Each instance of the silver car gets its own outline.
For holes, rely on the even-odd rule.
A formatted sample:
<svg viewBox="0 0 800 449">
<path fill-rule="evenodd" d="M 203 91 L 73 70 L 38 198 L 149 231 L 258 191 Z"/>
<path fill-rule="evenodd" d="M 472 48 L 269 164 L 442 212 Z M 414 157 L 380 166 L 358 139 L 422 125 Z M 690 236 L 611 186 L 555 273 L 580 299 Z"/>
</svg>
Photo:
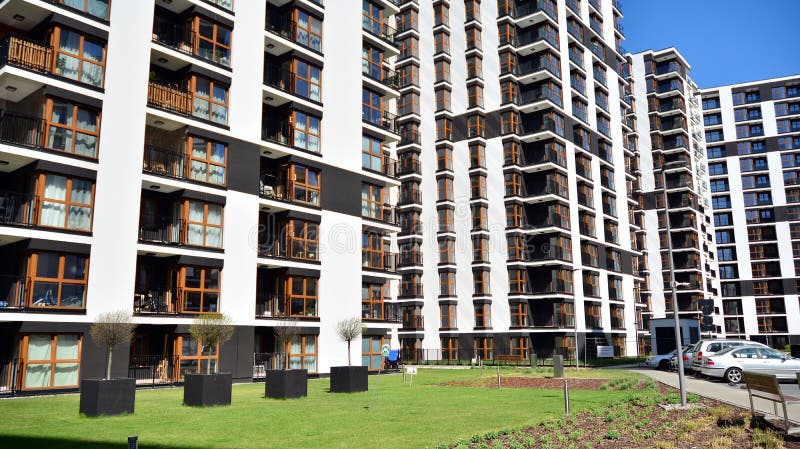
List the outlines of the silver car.
<svg viewBox="0 0 800 449">
<path fill-rule="evenodd" d="M 734 347 L 722 350 L 710 356 L 703 358 L 701 373 L 707 376 L 721 378 L 731 383 L 740 383 L 743 379 L 743 370 L 762 374 L 773 374 L 779 379 L 794 380 L 800 370 L 800 359 L 793 358 L 774 349 L 757 346 L 746 346 L 744 347 Z"/>
<path fill-rule="evenodd" d="M 701 339 L 694 347 L 692 357 L 690 358 L 692 371 L 702 374 L 701 370 L 705 357 L 713 355 L 718 352 L 728 348 L 747 346 L 756 346 L 766 348 L 770 348 L 761 343 L 746 340 L 724 339 Z"/>
</svg>

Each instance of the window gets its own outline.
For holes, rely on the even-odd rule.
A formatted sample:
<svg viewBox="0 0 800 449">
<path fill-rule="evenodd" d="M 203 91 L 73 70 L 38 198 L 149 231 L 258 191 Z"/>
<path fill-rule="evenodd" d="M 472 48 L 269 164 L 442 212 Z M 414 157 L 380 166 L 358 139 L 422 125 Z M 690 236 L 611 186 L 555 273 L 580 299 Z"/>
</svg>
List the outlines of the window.
<svg viewBox="0 0 800 449">
<path fill-rule="evenodd" d="M 483 87 L 478 84 L 472 84 L 467 87 L 468 99 L 468 107 L 483 107 Z"/>
<path fill-rule="evenodd" d="M 58 99 L 48 98 L 46 104 L 46 110 L 45 114 L 47 121 L 45 142 L 48 148 L 87 157 L 96 158 L 99 135 L 99 129 L 100 113 L 91 109 Z"/>
<path fill-rule="evenodd" d="M 480 28 L 474 27 L 465 30 L 466 36 L 466 46 L 467 50 L 476 49 L 481 49 L 482 46 L 481 41 L 481 32 Z"/>
<path fill-rule="evenodd" d="M 732 261 L 736 260 L 736 252 L 735 248 L 717 248 L 717 257 L 718 261 Z"/>
<path fill-rule="evenodd" d="M 293 131 L 294 137 L 293 142 L 293 146 L 314 153 L 320 153 L 321 144 L 321 120 L 318 118 L 299 111 L 293 111 Z"/>
<path fill-rule="evenodd" d="M 469 137 L 474 137 L 478 136 L 483 137 L 485 128 L 485 118 L 481 115 L 472 115 L 467 118 L 468 129 L 468 133 Z"/>
<path fill-rule="evenodd" d="M 509 281 L 509 294 L 524 294 L 528 292 L 527 285 L 527 274 L 525 270 L 517 269 L 508 269 Z"/>
<path fill-rule="evenodd" d="M 492 327 L 491 322 L 491 304 L 475 304 L 474 306 L 475 328 L 482 328 L 484 329 Z"/>
<path fill-rule="evenodd" d="M 724 209 L 731 208 L 731 201 L 729 195 L 724 195 L 722 196 L 716 196 L 712 197 L 712 209 Z"/>
<path fill-rule="evenodd" d="M 467 65 L 467 79 L 476 78 L 482 78 L 482 58 L 478 55 L 473 55 L 466 58 Z M 449 79 L 449 69 L 448 71 L 448 81 Z"/>
<path fill-rule="evenodd" d="M 480 20 L 480 0 L 465 0 L 465 20 L 470 21 L 476 19 Z"/>
<path fill-rule="evenodd" d="M 208 364 L 211 364 L 210 369 L 214 373 L 218 363 L 219 351 L 218 345 L 214 346 L 205 344 L 201 341 L 196 340 L 190 335 L 179 335 L 176 339 L 176 352 L 179 357 L 179 374 L 182 379 L 185 374 L 198 373 L 205 373 L 208 368 Z"/>
<path fill-rule="evenodd" d="M 184 218 L 187 223 L 187 244 L 196 246 L 218 248 L 222 248 L 223 222 L 223 206 L 194 200 L 187 200 L 184 204 L 185 215 Z"/>
<path fill-rule="evenodd" d="M 20 344 L 20 358 L 25 361 L 22 370 L 22 386 L 24 390 L 30 390 L 52 388 L 77 387 L 79 382 L 79 375 L 82 339 L 80 335 L 74 334 L 31 334 L 22 336 Z"/>
<path fill-rule="evenodd" d="M 54 73 L 58 75 L 97 87 L 103 87 L 105 58 L 105 44 L 93 39 L 84 36 L 75 31 L 60 27 L 55 27 L 52 32 L 52 41 L 55 52 L 55 64 Z"/>
<path fill-rule="evenodd" d="M 585 296 L 596 297 L 600 297 L 599 282 L 599 276 L 597 273 L 584 271 L 583 274 L 583 292 Z"/>
<path fill-rule="evenodd" d="M 383 71 L 382 68 L 382 53 L 380 50 L 365 44 L 362 48 L 362 73 L 376 80 L 381 80 Z"/>
<path fill-rule="evenodd" d="M 439 296 L 455 296 L 456 294 L 455 284 L 456 280 L 454 272 L 439 272 L 439 279 L 440 289 Z"/>
<path fill-rule="evenodd" d="M 293 64 L 295 77 L 294 82 L 294 93 L 305 98 L 318 102 L 321 101 L 321 69 L 313 65 L 307 63 L 301 60 L 295 60 Z"/>
<path fill-rule="evenodd" d="M 379 269 L 384 269 L 384 240 L 382 235 L 374 232 L 369 232 L 365 230 L 362 234 L 362 266 L 366 268 Z"/>
<path fill-rule="evenodd" d="M 482 174 L 478 174 L 470 176 L 471 190 L 471 199 L 487 198 L 486 192 L 487 190 L 486 183 L 486 176 Z"/>
<path fill-rule="evenodd" d="M 379 93 L 366 89 L 362 89 L 362 119 L 370 123 L 380 126 L 382 121 L 382 111 L 383 113 L 382 97 Z"/>
<path fill-rule="evenodd" d="M 704 110 L 717 109 L 720 107 L 719 99 L 718 97 L 714 97 L 712 98 L 703 98 L 702 101 L 702 109 Z"/>
<path fill-rule="evenodd" d="M 384 319 L 384 312 L 383 307 L 384 303 L 385 289 L 384 285 L 380 284 L 362 284 L 362 319 L 380 320 Z"/>
<path fill-rule="evenodd" d="M 506 207 L 506 223 L 507 227 L 513 228 L 517 228 L 521 227 L 525 224 L 523 220 L 523 212 L 521 204 L 512 204 L 507 206 Z"/>
<path fill-rule="evenodd" d="M 317 348 L 317 341 L 318 337 L 315 335 L 295 335 L 292 339 L 286 346 L 285 351 L 288 355 L 289 359 L 289 369 L 305 369 L 310 373 L 317 373 L 317 359 L 318 355 Z"/>
<path fill-rule="evenodd" d="M 511 320 L 510 327 L 528 327 L 528 304 L 523 302 L 521 303 L 516 303 L 510 304 L 510 316 Z"/>
<path fill-rule="evenodd" d="M 501 133 L 504 134 L 519 133 L 519 123 L 520 121 L 518 113 L 514 111 L 506 111 L 501 113 Z"/>
<path fill-rule="evenodd" d="M 437 140 L 452 140 L 452 119 L 448 118 L 439 118 L 436 120 Z"/>
<path fill-rule="evenodd" d="M 435 62 L 435 82 L 450 81 L 450 62 L 446 60 L 440 60 Z"/>
<path fill-rule="evenodd" d="M 291 181 L 290 187 L 292 200 L 313 205 L 319 205 L 320 187 L 320 180 L 321 176 L 319 172 L 301 165 L 292 165 L 289 170 L 289 174 Z"/>
<path fill-rule="evenodd" d="M 726 151 L 725 147 L 711 146 L 707 148 L 707 155 L 708 159 L 712 159 L 726 157 Z"/>
<path fill-rule="evenodd" d="M 440 31 L 434 33 L 434 55 L 441 53 L 450 54 L 450 37 L 447 33 Z"/>
<path fill-rule="evenodd" d="M 28 261 L 28 271 L 27 275 L 30 280 L 30 307 L 83 309 L 85 307 L 89 260 L 87 256 L 46 252 L 37 252 L 30 255 Z"/>
<path fill-rule="evenodd" d="M 712 193 L 728 191 L 729 190 L 728 181 L 725 179 L 719 179 L 717 180 L 712 180 L 710 183 L 710 189 Z"/>
<path fill-rule="evenodd" d="M 439 264 L 455 264 L 455 241 L 451 239 L 442 239 L 438 241 L 439 249 Z"/>
<path fill-rule="evenodd" d="M 226 164 L 227 148 L 225 144 L 208 140 L 194 136 L 190 136 L 188 145 L 191 149 L 189 155 L 190 172 L 189 175 L 193 180 L 221 185 L 225 185 L 226 181 L 225 175 L 226 169 Z"/>
<path fill-rule="evenodd" d="M 706 142 L 715 142 L 723 140 L 723 135 L 722 131 L 715 130 L 713 131 L 706 131 L 705 134 L 705 138 Z"/>
<path fill-rule="evenodd" d="M 193 92 L 193 116 L 202 119 L 207 120 L 224 125 L 228 124 L 228 87 L 222 84 L 217 81 L 194 75 L 191 80 L 190 90 Z"/>
<path fill-rule="evenodd" d="M 298 219 L 293 219 L 289 221 L 287 229 L 287 245 L 289 258 L 309 260 L 318 260 L 318 249 L 319 245 L 318 224 Z"/>
<path fill-rule="evenodd" d="M 219 311 L 220 285 L 221 270 L 217 268 L 210 268 L 195 266 L 183 266 L 179 272 L 178 285 L 183 291 L 181 311 L 185 313 L 213 313 Z"/>
<path fill-rule="evenodd" d="M 450 208 L 444 208 L 442 209 L 438 209 L 438 225 L 439 223 L 438 232 L 454 232 L 454 210 Z"/>
<path fill-rule="evenodd" d="M 454 304 L 440 304 L 440 314 L 441 320 L 440 325 L 441 329 L 453 329 L 457 328 L 457 306 Z"/>
<path fill-rule="evenodd" d="M 437 189 L 438 197 L 437 197 L 439 201 L 450 201 L 454 200 L 453 187 L 453 179 L 447 178 L 442 177 L 437 179 Z"/>
<path fill-rule="evenodd" d="M 382 172 L 383 166 L 383 150 L 382 141 L 373 137 L 367 136 L 362 136 L 362 167 L 366 169 L 378 172 Z"/>
<path fill-rule="evenodd" d="M 448 88 L 444 87 L 440 87 L 435 90 L 436 107 L 436 111 L 442 111 L 451 109 L 451 92 Z"/>
<path fill-rule="evenodd" d="M 80 231 L 91 231 L 94 185 L 93 181 L 48 173 L 37 175 L 36 180 L 35 194 L 40 203 L 37 222 L 40 226 L 61 228 Z"/>
<path fill-rule="evenodd" d="M 382 348 L 384 340 L 383 336 L 362 336 L 362 352 L 361 365 L 368 367 L 369 370 L 378 370 L 383 368 L 383 363 Z"/>
<path fill-rule="evenodd" d="M 725 162 L 721 162 L 719 163 L 709 163 L 708 166 L 709 171 L 709 175 L 713 176 L 716 175 L 722 175 L 727 174 L 727 166 Z"/>
<path fill-rule="evenodd" d="M 493 360 L 493 337 L 474 337 L 473 343 L 473 347 L 475 356 L 483 360 Z"/>
<path fill-rule="evenodd" d="M 301 45 L 321 53 L 322 31 L 322 21 L 302 10 L 296 9 L 294 12 L 294 21 L 296 22 L 295 41 Z"/>
<path fill-rule="evenodd" d="M 529 341 L 528 337 L 522 336 L 515 337 L 510 337 L 509 342 L 509 350 L 511 356 L 517 356 L 524 360 L 528 359 L 529 355 Z"/>
<path fill-rule="evenodd" d="M 441 337 L 440 339 L 442 350 L 442 360 L 458 360 L 458 337 Z"/>
<path fill-rule="evenodd" d="M 379 186 L 365 183 L 362 183 L 361 203 L 362 207 L 362 217 L 364 217 L 379 220 L 383 218 L 383 207 L 384 203 L 383 194 L 383 188 Z"/>
<path fill-rule="evenodd" d="M 477 271 L 473 271 L 473 288 L 474 286 L 473 294 L 477 296 L 490 295 L 490 271 L 479 270 Z"/>
<path fill-rule="evenodd" d="M 297 276 L 291 276 L 286 279 L 286 291 L 288 295 L 290 317 L 317 317 L 317 285 L 318 281 L 316 278 Z"/>
<path fill-rule="evenodd" d="M 230 66 L 231 52 L 231 29 L 207 19 L 199 16 L 194 18 L 193 23 L 193 27 L 197 38 L 195 41 L 195 54 L 203 58 L 225 66 Z"/>
</svg>

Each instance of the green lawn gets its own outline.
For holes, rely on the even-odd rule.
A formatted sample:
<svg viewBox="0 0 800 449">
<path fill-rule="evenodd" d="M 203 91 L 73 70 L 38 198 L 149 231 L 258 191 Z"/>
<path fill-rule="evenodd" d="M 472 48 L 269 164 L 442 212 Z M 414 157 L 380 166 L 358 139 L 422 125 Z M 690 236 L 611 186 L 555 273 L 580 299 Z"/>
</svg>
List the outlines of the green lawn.
<svg viewBox="0 0 800 449">
<path fill-rule="evenodd" d="M 139 435 L 140 448 L 180 449 L 185 448 L 414 448 L 433 447 L 442 442 L 453 444 L 459 439 L 493 430 L 521 428 L 563 414 L 563 393 L 558 390 L 523 390 L 436 386 L 440 382 L 478 378 L 480 370 L 440 370 L 422 369 L 414 379 L 413 388 L 403 384 L 401 375 L 370 377 L 370 392 L 347 395 L 328 393 L 328 379 L 310 380 L 308 398 L 286 401 L 264 399 L 264 384 L 234 385 L 232 406 L 203 409 L 182 406 L 182 388 L 137 391 L 135 415 L 101 418 L 79 417 L 77 395 L 0 400 L 0 448 L 72 448 L 91 449 L 125 447 L 128 435 Z M 570 391 L 572 410 L 576 411 L 621 400 L 637 393 L 629 391 Z M 629 372 L 606 369 L 593 371 L 583 370 L 577 374 L 581 377 L 615 378 L 637 376 Z M 503 370 L 504 375 L 543 375 L 529 370 Z M 495 375 L 496 371 L 487 369 L 485 376 Z"/>
</svg>

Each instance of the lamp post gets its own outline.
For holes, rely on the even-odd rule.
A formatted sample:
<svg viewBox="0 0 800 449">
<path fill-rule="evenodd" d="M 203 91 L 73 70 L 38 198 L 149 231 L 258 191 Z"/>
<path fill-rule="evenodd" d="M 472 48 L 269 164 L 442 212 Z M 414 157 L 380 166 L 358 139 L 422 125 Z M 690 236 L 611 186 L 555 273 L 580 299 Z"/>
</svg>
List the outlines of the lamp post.
<svg viewBox="0 0 800 449">
<path fill-rule="evenodd" d="M 672 308 L 673 312 L 674 328 L 678 369 L 680 395 L 681 399 L 681 406 L 686 407 L 687 403 L 685 383 L 685 378 L 682 352 L 682 345 L 676 291 L 677 284 L 675 280 L 674 265 L 673 260 L 668 198 L 667 194 L 666 171 L 669 168 L 679 168 L 687 166 L 684 161 L 676 161 L 671 163 L 663 164 L 661 170 L 661 176 L 664 202 L 666 231 L 667 235 L 667 244 L 669 263 L 670 284 Z"/>
</svg>

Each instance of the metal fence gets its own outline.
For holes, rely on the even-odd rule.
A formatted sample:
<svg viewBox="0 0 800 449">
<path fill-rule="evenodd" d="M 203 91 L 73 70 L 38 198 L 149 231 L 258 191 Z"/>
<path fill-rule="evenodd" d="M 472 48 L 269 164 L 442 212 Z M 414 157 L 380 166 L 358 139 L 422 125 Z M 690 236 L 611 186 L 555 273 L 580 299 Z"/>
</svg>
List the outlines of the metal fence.
<svg viewBox="0 0 800 449">
<path fill-rule="evenodd" d="M 144 356 L 133 356 L 129 358 L 128 378 L 135 378 L 137 386 L 155 386 L 172 385 L 180 380 L 178 367 L 179 365 L 179 357 L 174 355 L 162 356 L 164 355 L 148 355 Z"/>
</svg>

